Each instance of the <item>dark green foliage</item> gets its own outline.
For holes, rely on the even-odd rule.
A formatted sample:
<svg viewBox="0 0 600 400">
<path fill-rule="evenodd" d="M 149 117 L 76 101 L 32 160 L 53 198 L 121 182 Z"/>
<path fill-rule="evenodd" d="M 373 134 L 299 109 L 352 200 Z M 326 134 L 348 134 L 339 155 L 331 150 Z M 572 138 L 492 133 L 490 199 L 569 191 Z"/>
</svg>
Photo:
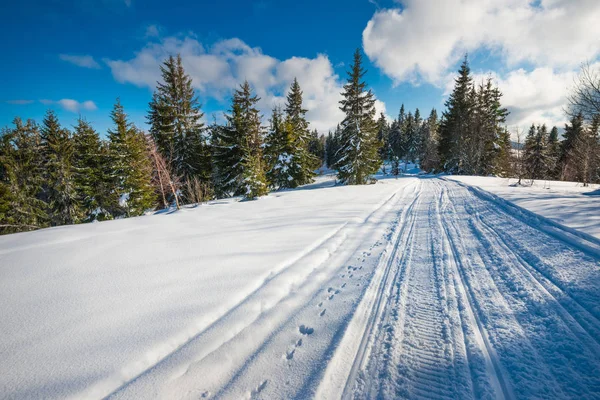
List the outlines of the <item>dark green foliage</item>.
<svg viewBox="0 0 600 400">
<path fill-rule="evenodd" d="M 297 80 L 298 79 L 294 79 L 289 90 L 285 107 L 286 121 L 290 126 L 294 143 L 293 156 L 300 169 L 299 175 L 295 177 L 295 186 L 306 184 L 312 182 L 315 175 L 314 170 L 320 167 L 320 163 L 319 158 L 310 152 L 309 148 L 311 137 L 309 130 L 309 124 L 306 118 L 306 114 L 307 110 L 303 108 L 303 93 Z"/>
<path fill-rule="evenodd" d="M 75 127 L 73 138 L 73 147 L 74 151 L 73 160 L 74 171 L 73 176 L 74 185 L 76 189 L 77 199 L 82 211 L 82 222 L 110 219 L 112 217 L 107 211 L 111 204 L 117 203 L 115 198 L 116 194 L 112 187 L 108 174 L 109 161 L 107 152 L 97 133 L 88 122 L 81 117 Z"/>
<path fill-rule="evenodd" d="M 385 163 L 388 159 L 390 150 L 389 147 L 389 139 L 390 127 L 388 123 L 384 114 L 380 112 L 380 116 L 377 122 L 377 137 L 379 148 L 378 152 L 380 160 L 383 165 L 383 173 L 385 173 Z"/>
<path fill-rule="evenodd" d="M 325 143 L 326 139 L 324 135 L 319 135 L 316 129 L 311 132 L 310 137 L 308 148 L 309 153 L 315 157 L 316 165 L 315 169 L 320 168 L 325 161 Z"/>
<path fill-rule="evenodd" d="M 113 203 L 110 207 L 110 211 L 115 217 L 122 216 L 140 216 L 147 210 L 156 207 L 157 200 L 152 181 L 152 166 L 148 153 L 147 144 L 143 133 L 130 123 L 118 99 L 111 114 L 115 129 L 109 130 L 108 134 L 110 143 L 109 148 L 110 171 L 109 175 L 116 193 L 114 200 L 118 199 L 118 203 Z"/>
<path fill-rule="evenodd" d="M 503 139 L 504 124 L 509 111 L 502 107 L 500 101 L 502 94 L 499 89 L 493 86 L 491 78 L 477 86 L 473 85 L 466 56 L 455 82 L 454 90 L 445 104 L 447 109 L 443 114 L 440 129 L 440 144 L 439 151 L 442 167 L 449 173 L 489 175 L 498 169 L 498 158 Z"/>
<path fill-rule="evenodd" d="M 73 145 L 70 132 L 60 126 L 58 119 L 53 111 L 48 111 L 44 119 L 41 131 L 44 178 L 44 199 L 48 204 L 48 213 L 51 226 L 71 224 L 78 222 L 82 216 L 73 177 L 74 170 L 73 165 Z"/>
<path fill-rule="evenodd" d="M 508 129 L 505 129 L 500 132 L 499 139 L 498 149 L 495 168 L 493 173 L 501 177 L 512 177 L 514 173 L 512 152 L 511 137 Z"/>
<path fill-rule="evenodd" d="M 33 121 L 29 120 L 24 124 L 20 118 L 14 118 L 14 128 L 5 128 L 1 133 L 0 142 L 0 233 L 8 233 L 31 230 L 46 227 L 49 223 L 47 212 L 48 208 L 46 203 L 42 200 L 43 170 L 43 164 L 41 138 L 38 127 Z"/>
<path fill-rule="evenodd" d="M 432 109 L 429 118 L 423 123 L 421 138 L 422 147 L 420 161 L 420 167 L 423 171 L 432 172 L 439 169 L 440 165 L 440 161 L 438 151 L 438 129 L 439 123 L 436 110 Z"/>
<path fill-rule="evenodd" d="M 267 179 L 271 186 L 276 189 L 291 188 L 297 187 L 302 178 L 302 169 L 297 151 L 297 142 L 294 134 L 292 125 L 289 120 L 285 120 L 280 108 L 274 108 L 272 115 L 270 128 L 265 140 L 265 159 L 267 174 L 266 172 Z"/>
<path fill-rule="evenodd" d="M 161 66 L 162 82 L 158 82 L 151 102 L 147 119 L 151 127 L 150 132 L 164 158 L 171 164 L 175 174 L 185 181 L 197 177 L 202 182 L 209 182 L 211 174 L 210 149 L 206 141 L 205 128 L 201 120 L 204 115 L 201 111 L 201 107 L 193 89 L 191 77 L 185 73 L 180 55 L 176 57 L 170 56 Z"/>
<path fill-rule="evenodd" d="M 260 114 L 256 106 L 259 100 L 257 96 L 253 95 L 250 86 L 246 80 L 234 94 L 230 111 L 230 115 L 226 115 L 227 123 L 223 126 L 213 126 L 213 156 L 215 172 L 215 188 L 219 196 L 233 196 L 242 195 L 249 199 L 267 194 L 268 190 L 262 157 L 262 129 Z"/>
<path fill-rule="evenodd" d="M 548 133 L 545 125 L 534 127 L 536 126 L 532 125 L 527 135 L 523 151 L 524 151 L 523 159 L 525 170 L 525 177 L 533 180 L 538 179 L 544 179 L 547 175 L 550 165 L 550 161 L 548 153 Z"/>
<path fill-rule="evenodd" d="M 341 105 L 340 109 L 346 113 L 341 125 L 342 129 L 340 156 L 337 161 L 338 177 L 342 182 L 350 184 L 363 184 L 368 183 L 371 175 L 377 172 L 381 162 L 378 156 L 377 125 L 375 119 L 374 96 L 372 92 L 366 89 L 366 84 L 362 79 L 366 72 L 362 66 L 362 56 L 358 48 L 354 55 L 354 62 L 348 74 L 348 81 L 344 86 L 343 94 L 344 99 L 340 101 Z"/>
</svg>

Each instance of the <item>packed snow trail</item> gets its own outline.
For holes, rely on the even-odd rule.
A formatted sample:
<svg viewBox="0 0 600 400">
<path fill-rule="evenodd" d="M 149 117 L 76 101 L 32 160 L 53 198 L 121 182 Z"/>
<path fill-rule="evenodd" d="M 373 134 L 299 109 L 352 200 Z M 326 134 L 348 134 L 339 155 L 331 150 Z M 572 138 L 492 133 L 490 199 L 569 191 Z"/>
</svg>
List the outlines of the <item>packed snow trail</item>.
<svg viewBox="0 0 600 400">
<path fill-rule="evenodd" d="M 514 218 L 480 192 L 441 179 L 422 179 L 421 197 L 412 212 L 413 227 L 407 231 L 407 246 L 395 256 L 395 278 L 384 290 L 387 301 L 376 329 L 366 333 L 370 339 L 368 352 L 353 361 L 358 366 L 346 382 L 344 392 L 335 390 L 336 379 L 322 381 L 320 392 L 328 397 L 449 399 L 454 398 L 598 398 L 600 394 L 600 321 L 600 270 L 598 260 L 593 254 L 586 254 L 584 242 L 580 248 L 540 231 L 533 221 Z M 334 358 L 334 365 L 342 363 Z M 334 376 L 334 370 L 325 374 Z"/>
</svg>

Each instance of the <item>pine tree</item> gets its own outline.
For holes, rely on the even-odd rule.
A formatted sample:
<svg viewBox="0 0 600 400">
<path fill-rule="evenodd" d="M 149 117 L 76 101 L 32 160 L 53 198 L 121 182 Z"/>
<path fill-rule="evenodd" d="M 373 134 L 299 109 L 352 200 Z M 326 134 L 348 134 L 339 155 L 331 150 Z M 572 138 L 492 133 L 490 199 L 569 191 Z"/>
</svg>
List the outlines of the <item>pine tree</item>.
<svg viewBox="0 0 600 400">
<path fill-rule="evenodd" d="M 448 99 L 445 103 L 447 110 L 443 113 L 440 128 L 440 144 L 439 152 L 442 166 L 445 171 L 452 173 L 460 173 L 463 169 L 463 164 L 462 155 L 464 151 L 463 134 L 468 128 L 472 109 L 472 99 L 471 95 L 472 85 L 472 80 L 466 55 L 465 58 L 459 70 L 459 75 L 456 79 L 454 88 Z"/>
<path fill-rule="evenodd" d="M 215 126 L 213 130 L 213 141 L 216 188 L 221 196 L 233 196 L 242 195 L 249 199 L 267 194 L 268 190 L 262 157 L 262 129 L 260 114 L 256 106 L 260 99 L 252 93 L 249 83 L 246 80 L 234 94 L 230 114 L 226 115 L 227 123 L 223 126 Z"/>
<path fill-rule="evenodd" d="M 83 223 L 98 220 L 103 220 L 111 218 L 106 208 L 116 201 L 110 198 L 116 194 L 107 175 L 108 158 L 98 134 L 87 121 L 79 117 L 73 136 L 73 166 L 74 170 L 73 177 L 77 195 L 77 200 L 81 207 Z"/>
<path fill-rule="evenodd" d="M 559 158 L 559 163 L 561 172 L 560 176 L 561 180 L 578 180 L 579 176 L 579 171 L 578 164 L 580 160 L 580 151 L 582 147 L 583 139 L 585 132 L 583 114 L 573 115 L 570 121 L 570 124 L 566 124 L 563 136 L 565 138 L 561 143 L 561 154 Z"/>
<path fill-rule="evenodd" d="M 151 102 L 147 119 L 151 127 L 150 132 L 162 155 L 171 163 L 175 173 L 186 181 L 195 177 L 204 182 L 209 182 L 211 177 L 210 149 L 206 140 L 205 127 L 201 121 L 204 115 L 201 110 L 201 106 L 195 94 L 191 77 L 185 73 L 180 54 L 176 57 L 170 56 L 161 66 L 162 82 L 158 82 Z"/>
<path fill-rule="evenodd" d="M 280 109 L 276 107 L 273 110 L 269 132 L 265 139 L 265 160 L 267 168 L 267 179 L 273 188 L 280 189 L 297 187 L 302 178 L 302 166 L 299 161 L 293 128 L 289 120 L 285 120 Z"/>
<path fill-rule="evenodd" d="M 15 118 L 13 122 L 15 127 L 11 129 L 7 128 L 2 131 L 0 137 L 0 233 L 9 233 L 36 229 L 48 226 L 47 204 L 42 200 L 42 186 L 44 181 L 43 172 L 43 161 L 41 147 L 41 137 L 38 127 L 33 121 L 29 120 L 24 124 L 20 118 Z"/>
<path fill-rule="evenodd" d="M 111 211 L 114 216 L 140 216 L 147 210 L 156 206 L 156 196 L 152 182 L 152 167 L 144 134 L 129 122 L 118 98 L 110 117 L 116 127 L 108 132 L 110 144 L 109 149 L 109 155 L 111 171 L 110 176 L 113 180 L 119 204 L 112 204 Z"/>
<path fill-rule="evenodd" d="M 532 124 L 526 138 L 524 149 L 524 162 L 526 171 L 526 175 L 530 180 L 542 179 L 546 178 L 549 168 L 549 161 L 547 144 L 548 142 L 548 135 L 546 126 L 544 125 L 536 127 Z"/>
<path fill-rule="evenodd" d="M 41 131 L 45 188 L 45 198 L 48 203 L 50 220 L 52 226 L 71 224 L 78 222 L 82 216 L 73 177 L 73 145 L 70 132 L 66 129 L 62 128 L 55 113 L 51 110 L 46 113 Z"/>
<path fill-rule="evenodd" d="M 421 169 L 427 172 L 433 171 L 439 168 L 439 163 L 440 163 L 438 151 L 438 128 L 439 124 L 436 110 L 432 109 L 429 117 L 423 125 L 422 136 L 422 154 L 420 164 Z"/>
<path fill-rule="evenodd" d="M 309 124 L 306 118 L 306 114 L 307 110 L 303 108 L 303 93 L 296 78 L 295 78 L 290 87 L 287 97 L 285 108 L 286 120 L 291 126 L 295 149 L 294 148 L 293 154 L 301 168 L 301 173 L 297 178 L 296 186 L 312 182 L 315 175 L 314 170 L 320 167 L 319 159 L 309 151 L 309 144 L 311 139 L 309 129 Z"/>
<path fill-rule="evenodd" d="M 555 125 L 551 130 L 549 135 L 548 144 L 549 170 L 549 179 L 559 179 L 560 175 L 560 169 L 559 165 L 560 155 L 560 144 L 558 136 L 559 134 L 558 129 Z"/>
<path fill-rule="evenodd" d="M 322 166 L 325 161 L 325 135 L 320 135 L 316 129 L 311 132 L 310 137 L 308 148 L 309 153 L 315 157 L 317 162 L 318 168 Z"/>
<path fill-rule="evenodd" d="M 341 156 L 338 162 L 338 177 L 342 182 L 350 184 L 363 184 L 368 183 L 370 176 L 378 171 L 380 160 L 378 156 L 377 124 L 374 118 L 375 114 L 375 99 L 371 90 L 366 91 L 366 83 L 361 80 L 366 72 L 362 66 L 362 56 L 358 48 L 354 55 L 354 62 L 348 74 L 348 82 L 344 85 L 343 98 L 340 109 L 347 115 L 342 123 L 342 141 Z"/>
<path fill-rule="evenodd" d="M 405 131 L 406 129 L 406 118 L 404 105 L 402 103 L 398 117 L 391 125 L 389 135 L 389 151 L 392 170 L 391 173 L 396 176 L 400 173 L 400 161 L 406 154 L 407 143 Z"/>
<path fill-rule="evenodd" d="M 390 127 L 384 114 L 380 112 L 380 116 L 377 122 L 377 139 L 379 143 L 379 150 L 378 152 L 380 160 L 383 166 L 383 173 L 386 174 L 385 167 L 385 163 L 388 159 L 389 155 L 389 135 Z"/>
<path fill-rule="evenodd" d="M 504 128 L 500 133 L 498 140 L 499 141 L 498 145 L 497 154 L 494 171 L 493 172 L 497 175 L 501 177 L 512 177 L 514 172 L 512 164 L 513 160 L 512 153 L 512 146 L 510 134 L 508 130 Z"/>
</svg>

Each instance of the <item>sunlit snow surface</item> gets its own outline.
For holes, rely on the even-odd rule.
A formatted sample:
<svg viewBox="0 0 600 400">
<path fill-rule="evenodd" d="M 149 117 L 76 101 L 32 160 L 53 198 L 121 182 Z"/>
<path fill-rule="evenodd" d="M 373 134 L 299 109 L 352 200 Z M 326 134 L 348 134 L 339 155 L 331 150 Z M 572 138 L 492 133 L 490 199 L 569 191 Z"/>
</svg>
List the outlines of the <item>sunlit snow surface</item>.
<svg viewBox="0 0 600 400">
<path fill-rule="evenodd" d="M 331 175 L 303 188 L 273 193 L 256 201 L 220 200 L 176 212 L 101 223 L 49 229 L 0 237 L 0 397 L 15 398 L 269 398 L 475 398 L 597 398 L 600 388 L 600 241 L 530 214 L 482 190 L 466 187 L 446 178 L 410 176 L 380 180 L 375 186 L 335 186 Z M 596 234 L 574 199 L 569 205 L 551 204 L 547 189 L 518 188 L 520 198 L 502 193 L 504 183 L 487 178 L 461 178 L 534 211 L 572 227 Z M 547 214 L 554 208 L 562 217 Z"/>
</svg>

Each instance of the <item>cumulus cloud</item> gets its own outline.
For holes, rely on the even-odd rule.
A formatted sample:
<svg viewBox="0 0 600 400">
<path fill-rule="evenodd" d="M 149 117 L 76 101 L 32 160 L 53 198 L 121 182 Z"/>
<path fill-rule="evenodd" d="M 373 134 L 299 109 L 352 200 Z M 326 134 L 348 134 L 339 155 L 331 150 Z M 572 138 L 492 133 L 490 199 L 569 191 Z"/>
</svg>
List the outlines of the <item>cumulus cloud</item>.
<svg viewBox="0 0 600 400">
<path fill-rule="evenodd" d="M 80 67 L 94 69 L 101 69 L 100 65 L 96 62 L 92 56 L 88 55 L 76 55 L 60 54 L 59 57 L 62 60 L 78 66 Z"/>
<path fill-rule="evenodd" d="M 600 2 L 593 0 L 542 0 L 538 2 L 527 0 L 448 0 L 441 2 L 434 0 L 404 0 L 402 9 L 387 9 L 376 12 L 368 23 L 363 33 L 363 44 L 365 52 L 385 73 L 397 82 L 420 79 L 437 84 L 448 69 L 466 52 L 485 47 L 499 56 L 509 66 L 514 66 L 522 62 L 527 62 L 537 66 L 572 69 L 588 58 L 595 58 L 599 53 L 598 38 L 600 34 Z"/>
<path fill-rule="evenodd" d="M 600 2 L 593 0 L 542 0 L 534 2 L 527 0 L 448 0 L 441 2 L 434 0 L 404 0 L 401 8 L 380 10 L 375 13 L 363 31 L 363 46 L 368 57 L 397 84 L 404 81 L 416 83 L 425 82 L 447 89 L 452 87 L 456 64 L 464 53 L 484 49 L 500 60 L 500 69 L 508 71 L 500 75 L 492 73 L 504 95 L 503 102 L 511 112 L 507 123 L 523 127 L 532 123 L 563 124 L 566 97 L 577 67 L 585 60 L 597 58 L 600 53 L 598 42 L 600 35 Z M 478 73 L 479 77 L 489 73 Z"/>
<path fill-rule="evenodd" d="M 311 127 L 323 132 L 333 128 L 344 118 L 339 106 L 343 82 L 335 72 L 327 55 L 320 54 L 313 58 L 293 57 L 283 60 L 264 54 L 260 48 L 250 46 L 241 40 L 236 38 L 218 41 L 211 46 L 205 46 L 194 38 L 167 37 L 155 42 L 149 43 L 128 60 L 105 60 L 116 80 L 122 83 L 131 83 L 138 86 L 153 89 L 161 78 L 159 66 L 169 55 L 181 54 L 186 72 L 192 77 L 194 86 L 201 94 L 220 100 L 227 100 L 238 85 L 245 80 L 251 84 L 261 100 L 259 105 L 262 112 L 268 115 L 272 107 L 285 102 L 285 94 L 295 76 L 298 80 L 304 93 L 304 105 L 308 111 L 307 117 L 311 123 Z M 378 109 L 385 111 L 384 102 L 378 101 Z"/>
<path fill-rule="evenodd" d="M 41 99 L 40 102 L 45 105 L 58 105 L 64 109 L 71 112 L 76 113 L 80 112 L 82 110 L 93 111 L 97 109 L 96 105 L 93 101 L 89 100 L 82 102 L 76 100 L 70 99 L 61 99 L 56 101 L 47 99 Z"/>
</svg>

